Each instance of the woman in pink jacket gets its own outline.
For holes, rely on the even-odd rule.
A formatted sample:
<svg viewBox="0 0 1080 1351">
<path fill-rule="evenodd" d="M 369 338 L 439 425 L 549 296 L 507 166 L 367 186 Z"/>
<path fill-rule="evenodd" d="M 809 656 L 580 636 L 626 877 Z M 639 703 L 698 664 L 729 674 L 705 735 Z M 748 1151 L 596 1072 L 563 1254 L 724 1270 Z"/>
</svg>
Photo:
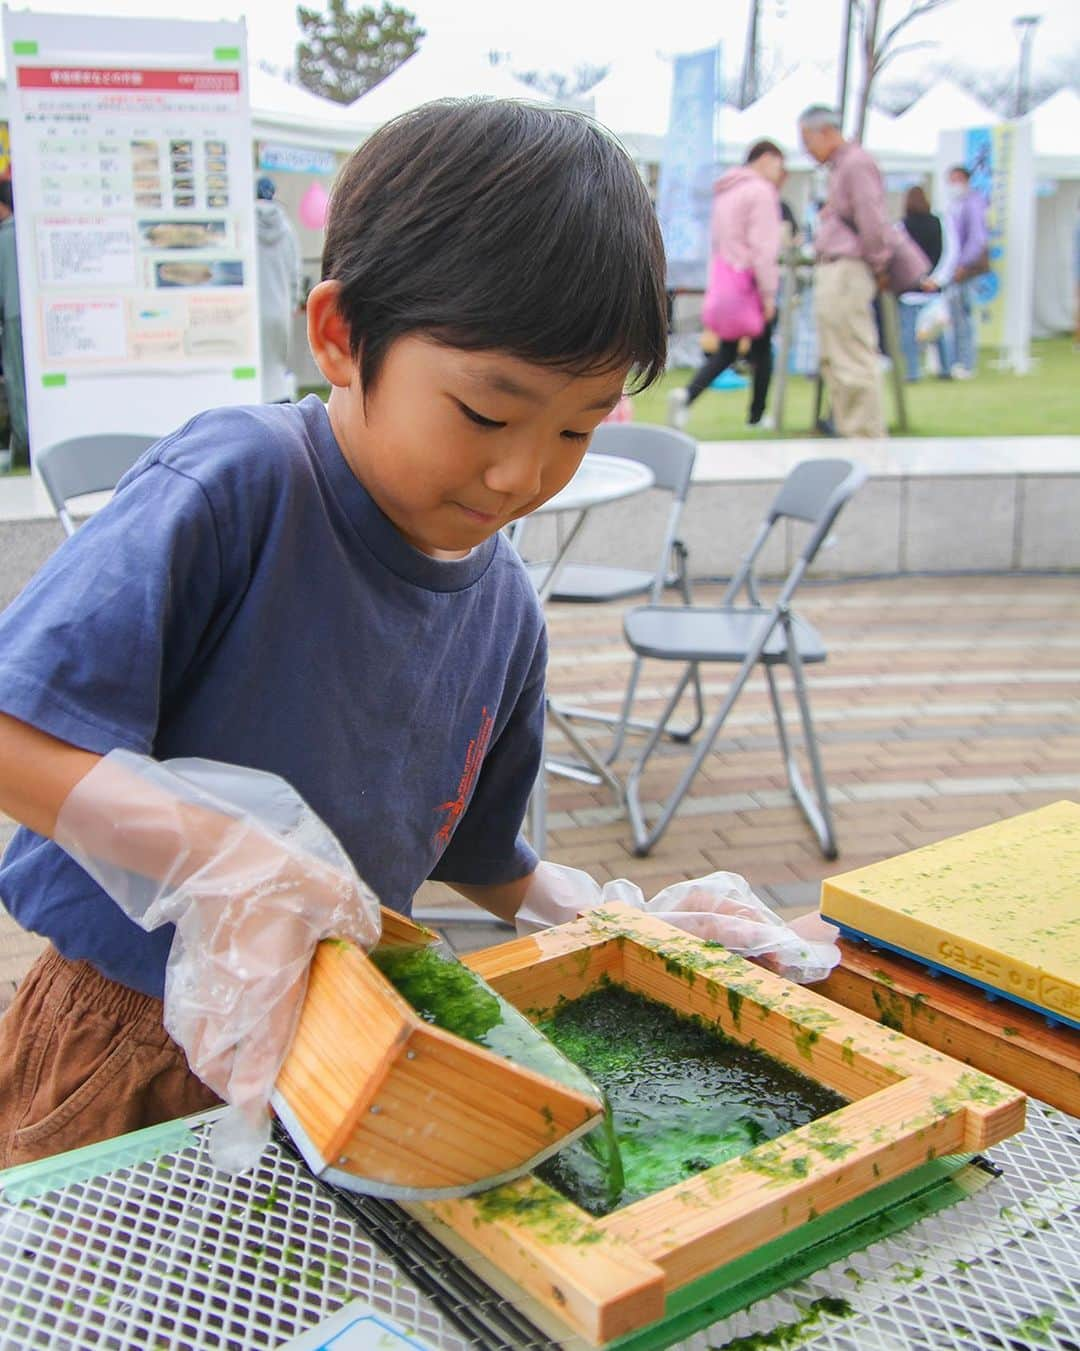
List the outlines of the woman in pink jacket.
<svg viewBox="0 0 1080 1351">
<path fill-rule="evenodd" d="M 781 209 L 778 189 L 785 173 L 784 154 L 774 142 L 762 140 L 751 146 L 744 165 L 729 171 L 716 183 L 711 222 L 711 246 L 714 257 L 718 254 L 735 270 L 752 271 L 765 322 L 760 334 L 752 335 L 749 356 L 754 372 L 752 399 L 747 424 L 758 425 L 764 415 L 772 368 L 772 331 L 775 318 L 781 244 Z M 674 390 L 669 399 L 669 423 L 681 429 L 686 425 L 690 405 L 737 356 L 739 343 L 736 338 L 721 342 L 714 353 L 708 356 L 685 388 Z"/>
</svg>

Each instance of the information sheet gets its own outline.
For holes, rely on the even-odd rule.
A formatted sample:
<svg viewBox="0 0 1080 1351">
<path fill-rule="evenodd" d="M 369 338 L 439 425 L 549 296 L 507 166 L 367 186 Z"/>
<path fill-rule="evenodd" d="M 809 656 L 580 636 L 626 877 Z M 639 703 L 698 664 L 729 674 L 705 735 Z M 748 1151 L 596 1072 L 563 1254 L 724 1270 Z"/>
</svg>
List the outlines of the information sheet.
<svg viewBox="0 0 1080 1351">
<path fill-rule="evenodd" d="M 142 19 L 97 19 L 4 11 L 20 284 L 32 449 L 87 432 L 132 431 L 163 434 L 208 406 L 257 400 L 259 366 L 251 135 L 243 25 Z"/>
</svg>

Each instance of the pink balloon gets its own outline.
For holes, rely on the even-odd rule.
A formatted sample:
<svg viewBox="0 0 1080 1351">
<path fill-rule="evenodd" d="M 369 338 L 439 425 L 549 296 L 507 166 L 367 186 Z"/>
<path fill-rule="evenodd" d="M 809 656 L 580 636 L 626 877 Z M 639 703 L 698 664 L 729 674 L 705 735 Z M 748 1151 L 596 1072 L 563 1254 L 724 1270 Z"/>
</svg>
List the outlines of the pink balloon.
<svg viewBox="0 0 1080 1351">
<path fill-rule="evenodd" d="M 320 230 L 324 228 L 329 201 L 329 195 L 320 183 L 312 183 L 301 199 L 299 206 L 299 219 L 306 228 L 313 230 Z"/>
</svg>

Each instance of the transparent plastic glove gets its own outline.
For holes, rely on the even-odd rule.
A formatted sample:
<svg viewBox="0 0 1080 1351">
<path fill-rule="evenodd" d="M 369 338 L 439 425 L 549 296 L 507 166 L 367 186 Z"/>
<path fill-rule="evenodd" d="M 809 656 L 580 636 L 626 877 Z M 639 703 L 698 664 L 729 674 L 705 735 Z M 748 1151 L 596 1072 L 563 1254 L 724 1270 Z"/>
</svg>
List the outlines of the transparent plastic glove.
<svg viewBox="0 0 1080 1351">
<path fill-rule="evenodd" d="M 572 922 L 583 912 L 601 904 L 603 897 L 602 889 L 593 878 L 582 870 L 541 860 L 538 864 L 515 917 L 515 926 L 519 936 L 524 936 L 542 929 Z"/>
<path fill-rule="evenodd" d="M 235 1173 L 254 1166 L 269 1137 L 268 1097 L 294 1034 L 315 946 L 325 936 L 345 937 L 369 949 L 379 940 L 379 901 L 363 883 L 332 832 L 285 781 L 271 774 L 195 758 L 162 762 L 125 751 L 113 751 L 97 764 L 64 801 L 54 838 L 138 925 L 149 931 L 169 922 L 176 926 L 165 977 L 164 1025 L 185 1052 L 192 1070 L 230 1105 L 211 1132 L 211 1156 L 216 1165 Z"/>
<path fill-rule="evenodd" d="M 730 872 L 715 872 L 705 877 L 677 884 L 661 891 L 643 907 L 645 911 L 701 938 L 721 943 L 729 950 L 756 961 L 792 981 L 809 985 L 826 978 L 841 958 L 835 939 L 837 931 L 817 916 L 805 916 L 801 932 L 782 919 L 754 894 L 744 877 Z"/>
<path fill-rule="evenodd" d="M 723 871 L 666 888 L 646 903 L 639 887 L 623 878 L 605 883 L 603 887 L 581 870 L 543 861 L 537 867 L 515 919 L 518 935 L 533 933 L 539 929 L 572 921 L 581 913 L 604 903 L 621 902 L 646 912 L 700 938 L 721 943 L 731 951 L 758 962 L 793 981 L 810 984 L 826 978 L 840 958 L 835 929 L 814 915 L 796 922 L 801 930 L 787 924 L 753 893 L 744 877 Z"/>
</svg>

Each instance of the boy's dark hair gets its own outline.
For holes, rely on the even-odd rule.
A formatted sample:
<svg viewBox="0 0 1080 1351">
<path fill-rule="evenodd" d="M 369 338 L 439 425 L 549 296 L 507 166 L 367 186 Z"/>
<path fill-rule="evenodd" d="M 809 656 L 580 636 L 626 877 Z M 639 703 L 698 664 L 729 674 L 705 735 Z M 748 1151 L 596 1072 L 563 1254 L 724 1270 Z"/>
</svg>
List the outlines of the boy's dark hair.
<svg viewBox="0 0 1080 1351">
<path fill-rule="evenodd" d="M 653 383 L 665 369 L 667 324 L 664 251 L 655 213 L 639 174 L 623 148 L 599 126 L 579 114 L 506 100 L 446 100 L 427 104 L 388 123 L 361 146 L 343 168 L 331 192 L 321 276 L 340 283 L 339 309 L 347 324 L 363 387 L 370 390 L 392 341 L 414 331 L 467 350 L 492 349 L 578 373 L 633 363 L 637 389 Z"/>
<path fill-rule="evenodd" d="M 764 139 L 754 143 L 747 152 L 745 163 L 749 165 L 766 155 L 773 155 L 783 159 L 784 155 L 780 147 L 770 140 Z"/>
<path fill-rule="evenodd" d="M 966 182 L 970 182 L 971 174 L 967 167 L 961 164 L 955 164 L 948 171 L 948 175 L 958 174 L 962 175 Z"/>
<path fill-rule="evenodd" d="M 10 178 L 2 178 L 0 181 L 0 204 L 13 212 L 13 193 L 12 182 Z"/>
</svg>

